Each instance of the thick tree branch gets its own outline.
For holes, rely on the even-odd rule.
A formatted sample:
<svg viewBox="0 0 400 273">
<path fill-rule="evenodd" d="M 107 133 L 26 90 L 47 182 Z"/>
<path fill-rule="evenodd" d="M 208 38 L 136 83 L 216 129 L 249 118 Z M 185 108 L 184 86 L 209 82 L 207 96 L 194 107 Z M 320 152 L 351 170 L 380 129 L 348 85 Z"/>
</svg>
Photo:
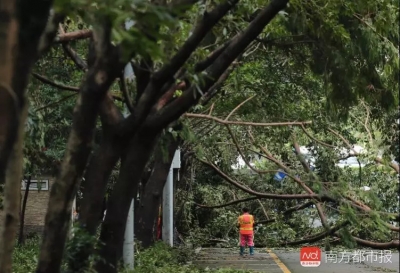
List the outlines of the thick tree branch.
<svg viewBox="0 0 400 273">
<path fill-rule="evenodd" d="M 242 33 L 236 36 L 228 46 L 207 70 L 207 75 L 199 88 L 205 92 L 209 92 L 210 87 L 212 86 L 229 67 L 236 58 L 241 55 L 250 43 L 262 32 L 264 28 L 276 15 L 280 11 L 286 7 L 288 0 L 274 0 L 265 8 L 264 8 Z M 198 89 L 194 84 L 192 87 L 186 90 L 180 98 L 169 104 L 148 120 L 148 124 L 151 124 L 156 127 L 162 124 L 167 124 L 178 118 L 199 101 L 201 97 L 197 95 Z"/>
<path fill-rule="evenodd" d="M 196 64 L 194 68 L 194 72 L 197 73 L 203 71 L 213 64 L 214 62 L 222 53 L 227 47 L 229 45 L 230 41 L 228 41 L 209 54 L 204 60 L 200 61 Z"/>
<path fill-rule="evenodd" d="M 86 61 L 83 60 L 72 48 L 68 43 L 64 42 L 62 45 L 63 49 L 67 56 L 71 58 L 78 68 L 84 71 L 87 71 L 88 66 Z M 59 30 L 60 34 L 65 34 L 64 28 L 63 28 L 61 24 L 59 24 Z"/>
<path fill-rule="evenodd" d="M 362 239 L 354 236 L 352 236 L 352 237 L 356 243 L 360 246 L 366 247 L 370 247 L 374 249 L 382 249 L 386 250 L 391 248 L 395 248 L 399 249 L 400 246 L 399 241 L 400 240 L 394 240 L 390 242 L 384 242 L 386 243 L 378 242 L 374 242 L 367 240 Z M 334 235 L 340 238 L 340 235 L 337 231 Z"/>
<path fill-rule="evenodd" d="M 201 97 L 200 104 L 203 105 L 207 105 L 210 100 L 217 94 L 223 85 L 230 75 L 234 70 L 238 64 L 237 62 L 233 62 L 231 66 L 223 73 L 222 74 L 214 84 L 210 87 L 202 98 Z M 211 113 L 212 109 L 211 108 L 209 115 L 211 115 Z"/>
<path fill-rule="evenodd" d="M 182 67 L 207 34 L 227 13 L 239 0 L 230 0 L 232 1 L 227 1 L 219 5 L 209 13 L 205 13 L 199 25 L 194 29 L 193 33 L 186 41 L 177 53 L 171 58 L 170 62 L 166 64 L 158 71 L 153 74 L 146 88 L 140 98 L 133 114 L 128 117 L 121 127 L 121 131 L 130 135 L 133 134 L 138 127 L 146 118 L 155 102 L 163 95 L 160 91 L 166 82 L 170 81 L 178 70 Z"/>
</svg>

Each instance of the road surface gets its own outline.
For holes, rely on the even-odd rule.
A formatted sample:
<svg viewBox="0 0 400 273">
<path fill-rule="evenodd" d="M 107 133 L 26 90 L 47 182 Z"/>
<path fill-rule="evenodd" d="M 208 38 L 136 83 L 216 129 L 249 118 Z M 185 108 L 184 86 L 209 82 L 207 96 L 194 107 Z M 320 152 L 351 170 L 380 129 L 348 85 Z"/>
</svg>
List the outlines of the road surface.
<svg viewBox="0 0 400 273">
<path fill-rule="evenodd" d="M 195 262 L 194 263 L 201 267 L 216 268 L 230 268 L 248 270 L 261 273 L 338 273 L 344 273 L 399 272 L 399 252 L 385 253 L 387 254 L 382 256 L 375 252 L 372 255 L 365 250 L 364 255 L 359 254 L 362 252 L 337 252 L 333 251 L 329 253 L 322 251 L 321 262 L 320 266 L 316 267 L 303 267 L 300 263 L 300 253 L 297 251 L 290 251 L 282 249 L 256 249 L 254 256 L 245 255 L 243 258 L 238 255 L 238 249 L 216 248 L 204 248 L 199 251 Z"/>
</svg>

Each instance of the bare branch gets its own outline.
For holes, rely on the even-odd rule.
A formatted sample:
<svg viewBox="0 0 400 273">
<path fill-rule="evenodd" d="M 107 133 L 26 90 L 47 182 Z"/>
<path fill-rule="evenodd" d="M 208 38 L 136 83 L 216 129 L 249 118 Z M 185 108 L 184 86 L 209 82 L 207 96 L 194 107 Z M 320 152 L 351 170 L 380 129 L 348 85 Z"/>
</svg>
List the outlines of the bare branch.
<svg viewBox="0 0 400 273">
<path fill-rule="evenodd" d="M 79 92 L 79 87 L 69 86 L 49 80 L 49 79 L 41 75 L 36 73 L 32 73 L 33 76 L 37 79 L 44 83 L 59 89 L 70 91 Z"/>
<path fill-rule="evenodd" d="M 233 109 L 225 119 L 224 121 L 228 121 L 228 120 L 234 113 L 235 112 L 242 106 L 247 102 L 256 96 L 254 95 L 252 96 L 241 103 Z"/>
<path fill-rule="evenodd" d="M 80 88 L 78 87 L 70 86 L 59 83 L 52 81 L 49 79 L 48 78 L 36 73 L 32 73 L 33 76 L 40 81 L 44 83 L 59 89 L 68 91 L 79 92 Z M 125 101 L 121 97 L 116 95 L 112 95 L 113 99 L 120 101 Z"/>
<path fill-rule="evenodd" d="M 301 128 L 308 137 L 318 143 L 326 147 L 331 148 L 336 148 L 335 146 L 328 144 L 317 139 L 312 136 L 307 132 L 306 128 L 302 125 L 300 125 Z"/>
<path fill-rule="evenodd" d="M 239 121 L 231 121 L 223 120 L 219 118 L 208 115 L 201 114 L 187 113 L 183 115 L 185 116 L 183 117 L 195 118 L 199 118 L 211 120 L 215 121 L 221 124 L 228 125 L 232 125 L 253 126 L 261 127 L 274 126 L 279 126 L 296 125 L 307 124 L 311 124 L 311 121 L 299 122 L 284 122 L 266 123 L 262 123 Z"/>
<path fill-rule="evenodd" d="M 79 93 L 76 93 L 69 95 L 62 98 L 61 99 L 54 102 L 48 104 L 44 106 L 40 107 L 36 109 L 35 108 L 35 112 L 37 112 L 48 108 L 59 104 L 60 103 L 69 99 L 77 95 Z"/>
<path fill-rule="evenodd" d="M 212 103 L 211 108 L 210 106 L 209 114 L 207 115 L 211 115 L 214 108 L 215 103 Z"/>
</svg>

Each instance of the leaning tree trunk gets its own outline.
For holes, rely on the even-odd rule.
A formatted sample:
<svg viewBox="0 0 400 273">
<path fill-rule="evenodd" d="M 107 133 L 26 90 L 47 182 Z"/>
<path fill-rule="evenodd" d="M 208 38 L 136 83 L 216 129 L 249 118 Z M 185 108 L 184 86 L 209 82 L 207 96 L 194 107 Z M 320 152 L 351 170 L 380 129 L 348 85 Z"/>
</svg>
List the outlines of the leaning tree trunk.
<svg viewBox="0 0 400 273">
<path fill-rule="evenodd" d="M 134 210 L 138 210 L 135 213 L 135 236 L 144 248 L 152 245 L 155 240 L 156 230 L 155 228 L 157 221 L 160 203 L 162 199 L 163 188 L 165 184 L 174 155 L 176 149 L 178 148 L 179 142 L 178 140 L 174 140 L 171 134 L 167 138 L 168 144 L 167 149 L 163 149 L 160 144 L 155 153 L 156 157 L 154 166 L 152 172 L 141 196 L 139 206 Z"/>
<path fill-rule="evenodd" d="M 127 157 L 122 161 L 119 178 L 108 201 L 107 212 L 102 227 L 100 238 L 102 245 L 99 251 L 100 258 L 95 267 L 98 273 L 110 273 L 117 272 L 117 265 L 122 257 L 122 251 L 126 221 L 132 200 L 137 193 L 138 187 L 142 174 L 155 146 L 158 134 L 152 131 L 141 130 L 134 136 L 129 145 Z"/>
<path fill-rule="evenodd" d="M 20 214 L 20 223 L 18 241 L 18 245 L 23 245 L 25 240 L 24 239 L 24 225 L 26 206 L 29 194 L 29 192 L 31 181 L 31 175 L 30 175 L 27 180 L 24 196 L 22 202 L 22 206 Z"/>
<path fill-rule="evenodd" d="M 108 180 L 114 167 L 122 154 L 122 149 L 125 142 L 113 134 L 113 125 L 117 124 L 123 117 L 118 109 L 113 103 L 108 95 L 101 105 L 100 114 L 102 122 L 103 136 L 100 146 L 95 152 L 92 157 L 85 173 L 85 180 L 82 184 L 82 192 L 83 198 L 80 207 L 80 216 L 78 221 L 79 225 L 85 232 L 85 236 L 94 236 L 102 218 L 102 207 L 98 205 L 104 202 L 104 198 L 107 188 Z M 67 261 L 68 267 L 68 272 L 72 272 L 76 273 L 83 272 L 87 269 L 89 256 L 93 253 L 93 246 L 91 242 L 87 240 L 81 240 L 78 235 L 73 238 L 73 245 L 75 241 L 79 242 L 79 248 L 75 249 L 73 253 L 69 257 Z"/>
<path fill-rule="evenodd" d="M 45 220 L 45 227 L 38 265 L 36 271 L 38 273 L 56 273 L 60 271 L 64 248 L 70 226 L 70 215 L 72 207 L 72 203 L 78 189 L 80 180 L 82 176 L 92 149 L 94 131 L 101 102 L 104 100 L 108 90 L 123 67 L 119 62 L 119 57 L 115 48 L 109 43 L 111 33 L 110 26 L 106 24 L 101 27 L 96 26 L 96 40 L 94 44 L 97 47 L 95 51 L 89 50 L 89 55 L 93 65 L 86 74 L 86 78 L 81 85 L 79 96 L 74 111 L 72 130 L 69 136 L 66 152 L 61 166 L 61 170 L 54 183 L 51 189 L 47 212 Z"/>
</svg>

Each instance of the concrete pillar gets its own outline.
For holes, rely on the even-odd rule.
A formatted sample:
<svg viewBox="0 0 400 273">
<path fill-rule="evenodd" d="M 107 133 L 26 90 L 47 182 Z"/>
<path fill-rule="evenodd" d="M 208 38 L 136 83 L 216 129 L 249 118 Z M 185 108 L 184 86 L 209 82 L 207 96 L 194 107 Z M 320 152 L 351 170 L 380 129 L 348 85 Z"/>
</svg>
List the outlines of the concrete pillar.
<svg viewBox="0 0 400 273">
<path fill-rule="evenodd" d="M 129 211 L 126 223 L 126 224 L 123 249 L 123 258 L 125 266 L 129 269 L 133 269 L 134 267 L 134 199 L 132 199 L 131 205 Z"/>
<path fill-rule="evenodd" d="M 171 165 L 167 179 L 166 183 L 163 190 L 163 207 L 162 205 L 163 210 L 162 214 L 163 218 L 162 231 L 162 238 L 164 242 L 168 244 L 172 247 L 173 245 L 173 169 Z"/>
</svg>

